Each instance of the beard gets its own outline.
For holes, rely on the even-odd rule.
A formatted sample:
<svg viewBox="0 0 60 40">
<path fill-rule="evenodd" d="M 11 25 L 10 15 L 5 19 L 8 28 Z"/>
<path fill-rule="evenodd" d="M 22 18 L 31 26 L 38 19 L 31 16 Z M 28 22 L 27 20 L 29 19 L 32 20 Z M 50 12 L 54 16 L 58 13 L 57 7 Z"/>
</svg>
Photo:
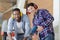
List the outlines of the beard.
<svg viewBox="0 0 60 40">
<path fill-rule="evenodd" d="M 21 17 L 17 17 L 19 18 L 15 18 L 17 22 L 20 22 L 21 21 Z"/>
</svg>

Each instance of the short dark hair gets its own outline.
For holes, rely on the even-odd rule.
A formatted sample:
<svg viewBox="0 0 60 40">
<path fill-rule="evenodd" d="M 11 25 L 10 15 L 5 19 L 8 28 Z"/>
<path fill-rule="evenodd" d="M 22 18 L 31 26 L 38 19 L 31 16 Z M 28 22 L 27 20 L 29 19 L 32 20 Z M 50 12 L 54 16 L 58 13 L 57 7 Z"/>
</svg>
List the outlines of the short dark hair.
<svg viewBox="0 0 60 40">
<path fill-rule="evenodd" d="M 28 4 L 27 4 L 26 8 L 29 8 L 27 7 L 32 6 L 36 9 L 39 7 L 34 3 L 30 3 Z"/>
<path fill-rule="evenodd" d="M 15 8 L 15 9 L 12 10 L 15 11 L 19 11 L 20 14 L 20 9 L 19 8 Z"/>
</svg>

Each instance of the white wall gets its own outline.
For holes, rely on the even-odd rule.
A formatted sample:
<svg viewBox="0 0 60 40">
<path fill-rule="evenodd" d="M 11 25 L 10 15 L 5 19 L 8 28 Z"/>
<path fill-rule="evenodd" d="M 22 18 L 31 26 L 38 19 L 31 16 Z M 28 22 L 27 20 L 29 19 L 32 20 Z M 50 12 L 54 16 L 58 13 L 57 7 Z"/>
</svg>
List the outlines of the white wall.
<svg viewBox="0 0 60 40">
<path fill-rule="evenodd" d="M 57 27 L 55 26 L 59 25 L 59 0 L 53 0 L 53 11 L 54 21 L 53 25 L 54 23 L 54 27 Z"/>
<path fill-rule="evenodd" d="M 60 39 L 60 3 L 59 3 L 59 39 Z M 60 1 L 59 1 L 60 2 Z"/>
<path fill-rule="evenodd" d="M 22 12 L 22 13 L 26 14 L 26 9 L 24 9 L 25 1 L 26 0 L 17 0 L 17 8 L 19 8 Z"/>
<path fill-rule="evenodd" d="M 60 40 L 60 37 L 59 39 L 60 35 L 60 31 L 58 30 L 60 30 L 59 23 L 59 0 L 53 0 L 53 12 L 54 20 L 53 25 L 55 29 L 55 40 Z"/>
</svg>

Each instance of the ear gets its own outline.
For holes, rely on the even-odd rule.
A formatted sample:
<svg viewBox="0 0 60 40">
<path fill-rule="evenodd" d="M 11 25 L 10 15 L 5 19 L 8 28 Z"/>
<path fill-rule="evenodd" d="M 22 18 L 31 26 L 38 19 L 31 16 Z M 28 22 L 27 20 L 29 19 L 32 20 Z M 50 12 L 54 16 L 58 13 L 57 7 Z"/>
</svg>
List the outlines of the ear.
<svg viewBox="0 0 60 40">
<path fill-rule="evenodd" d="M 37 9 L 39 7 L 35 4 L 34 3 L 34 8 Z"/>
</svg>

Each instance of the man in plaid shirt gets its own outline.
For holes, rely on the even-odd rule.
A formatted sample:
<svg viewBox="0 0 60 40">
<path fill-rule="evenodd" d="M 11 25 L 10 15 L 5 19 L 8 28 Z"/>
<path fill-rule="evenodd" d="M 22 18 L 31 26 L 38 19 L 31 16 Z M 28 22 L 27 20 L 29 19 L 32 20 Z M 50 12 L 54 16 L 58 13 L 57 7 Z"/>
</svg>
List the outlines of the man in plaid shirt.
<svg viewBox="0 0 60 40">
<path fill-rule="evenodd" d="M 29 3 L 27 6 L 28 10 L 30 13 L 34 12 L 35 13 L 34 16 L 33 20 L 33 24 L 34 28 L 33 26 L 32 31 L 32 33 L 34 33 L 36 32 L 33 32 L 34 30 L 37 31 L 35 30 L 36 28 L 38 32 L 39 30 L 39 34 L 40 40 L 54 40 L 54 35 L 53 24 L 52 23 L 54 20 L 53 16 L 50 14 L 48 10 L 44 9 L 40 9 L 36 11 L 35 7 L 33 6 L 36 4 L 32 3 Z M 30 12 L 30 10 L 31 10 L 31 11 Z"/>
</svg>

